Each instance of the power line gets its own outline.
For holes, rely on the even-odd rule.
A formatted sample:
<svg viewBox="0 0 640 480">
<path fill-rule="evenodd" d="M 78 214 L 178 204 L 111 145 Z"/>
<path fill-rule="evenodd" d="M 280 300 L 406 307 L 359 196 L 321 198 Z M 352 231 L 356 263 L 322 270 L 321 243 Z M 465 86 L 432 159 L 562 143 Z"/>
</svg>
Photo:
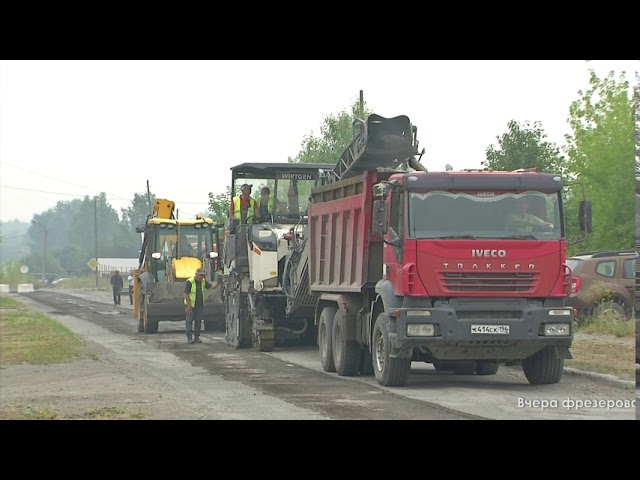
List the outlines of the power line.
<svg viewBox="0 0 640 480">
<path fill-rule="evenodd" d="M 5 162 L 0 161 L 0 164 L 6 165 L 11 167 L 31 173 L 40 176 L 54 180 L 71 185 L 90 190 L 97 191 L 97 190 L 84 186 L 76 184 L 63 180 L 53 177 L 52 177 L 36 172 L 17 166 L 9 164 Z"/>
<path fill-rule="evenodd" d="M 75 194 L 58 192 L 54 192 L 34 189 L 5 185 L 0 184 L 0 188 L 8 188 L 27 191 L 50 194 L 70 196 L 79 197 L 81 198 L 92 195 L 86 194 Z M 129 198 L 121 197 L 105 192 L 99 192 L 104 193 L 113 200 L 132 201 L 133 197 Z M 208 206 L 208 202 L 182 202 L 176 201 L 176 204 L 183 205 L 189 204 L 192 205 L 204 205 Z"/>
</svg>

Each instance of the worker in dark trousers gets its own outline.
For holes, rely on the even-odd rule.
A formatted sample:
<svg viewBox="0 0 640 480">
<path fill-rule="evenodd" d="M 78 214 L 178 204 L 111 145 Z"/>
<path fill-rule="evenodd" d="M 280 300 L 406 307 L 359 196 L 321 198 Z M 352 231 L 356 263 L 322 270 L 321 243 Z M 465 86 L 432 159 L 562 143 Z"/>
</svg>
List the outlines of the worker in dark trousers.
<svg viewBox="0 0 640 480">
<path fill-rule="evenodd" d="M 184 297 L 186 321 L 186 333 L 188 343 L 203 343 L 200 339 L 201 322 L 204 311 L 204 289 L 217 288 L 218 282 L 209 283 L 205 278 L 206 271 L 202 268 L 196 270 L 194 277 L 187 279 L 185 286 Z"/>
<path fill-rule="evenodd" d="M 119 270 L 115 270 L 113 274 L 110 279 L 110 283 L 112 287 L 114 305 L 120 305 L 121 301 L 121 292 L 123 288 L 123 278 L 120 274 Z"/>
</svg>

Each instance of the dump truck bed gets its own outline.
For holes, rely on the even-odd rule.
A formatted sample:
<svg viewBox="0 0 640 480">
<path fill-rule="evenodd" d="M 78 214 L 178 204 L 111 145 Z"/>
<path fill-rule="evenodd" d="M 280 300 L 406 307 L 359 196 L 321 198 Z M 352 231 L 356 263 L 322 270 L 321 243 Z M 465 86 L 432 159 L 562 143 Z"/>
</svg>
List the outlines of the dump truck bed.
<svg viewBox="0 0 640 480">
<path fill-rule="evenodd" d="M 388 178 L 392 172 L 380 172 L 372 170 L 359 175 L 312 189 L 313 201 L 309 209 L 309 264 L 310 288 L 312 292 L 360 292 L 363 288 L 373 286 L 382 278 L 382 240 L 379 235 L 371 232 L 373 204 L 373 186 L 380 181 Z"/>
</svg>

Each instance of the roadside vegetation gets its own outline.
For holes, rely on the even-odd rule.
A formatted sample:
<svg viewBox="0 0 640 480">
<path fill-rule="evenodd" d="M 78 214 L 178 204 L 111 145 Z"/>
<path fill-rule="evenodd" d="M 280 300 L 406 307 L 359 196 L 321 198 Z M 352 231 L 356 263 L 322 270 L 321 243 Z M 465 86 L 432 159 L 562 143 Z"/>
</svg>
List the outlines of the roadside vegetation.
<svg viewBox="0 0 640 480">
<path fill-rule="evenodd" d="M 0 365 L 33 364 L 42 365 L 71 362 L 84 357 L 82 349 L 85 343 L 81 338 L 56 321 L 40 313 L 32 313 L 20 302 L 1 294 L 0 299 L 0 329 L 3 333 L 0 337 L 0 350 L 2 354 L 0 358 Z"/>
</svg>

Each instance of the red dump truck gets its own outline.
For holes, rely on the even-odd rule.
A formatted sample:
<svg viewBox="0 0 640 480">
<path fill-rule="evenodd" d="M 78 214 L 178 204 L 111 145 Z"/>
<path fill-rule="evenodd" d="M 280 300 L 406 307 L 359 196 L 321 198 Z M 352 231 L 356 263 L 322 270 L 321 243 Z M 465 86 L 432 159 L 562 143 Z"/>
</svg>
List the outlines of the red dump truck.
<svg viewBox="0 0 640 480">
<path fill-rule="evenodd" d="M 296 270 L 308 273 L 308 278 L 297 279 L 298 291 L 290 296 L 287 314 L 294 315 L 297 307 L 314 306 L 318 345 L 323 369 L 343 375 L 373 374 L 382 386 L 402 386 L 408 381 L 412 361 L 432 363 L 436 369 L 462 374 L 495 375 L 500 364 L 521 365 L 530 384 L 558 383 L 573 340 L 574 312 L 564 303 L 572 285 L 572 273 L 565 263 L 565 232 L 562 197 L 563 183 L 560 175 L 530 171 L 499 172 L 495 171 L 427 172 L 417 158 L 416 129 L 405 116 L 388 119 L 373 114 L 357 126 L 355 137 L 332 172 L 323 172 L 324 184 L 312 189 L 308 215 L 308 237 L 302 257 L 309 264 Z M 579 224 L 587 232 L 591 223 L 589 201 L 581 200 Z"/>
<path fill-rule="evenodd" d="M 488 375 L 497 373 L 500 364 L 521 364 L 531 384 L 558 383 L 573 340 L 574 312 L 565 302 L 572 286 L 572 272 L 566 264 L 562 176 L 534 171 L 498 172 L 494 171 L 428 172 L 420 162 L 416 129 L 405 115 L 388 119 L 375 114 L 354 122 L 354 138 L 335 165 L 284 164 L 243 164 L 232 168 L 232 182 L 268 184 L 282 210 L 274 205 L 267 216 L 253 218 L 249 225 L 233 225 L 233 232 L 226 239 L 223 257 L 226 342 L 236 348 L 251 345 L 259 351 L 270 351 L 292 342 L 318 344 L 323 369 L 344 376 L 374 374 L 380 385 L 401 386 L 408 381 L 412 361 L 432 363 L 436 369 L 462 374 Z M 590 203 L 582 198 L 578 219 L 583 232 L 589 232 L 591 223 Z"/>
</svg>

